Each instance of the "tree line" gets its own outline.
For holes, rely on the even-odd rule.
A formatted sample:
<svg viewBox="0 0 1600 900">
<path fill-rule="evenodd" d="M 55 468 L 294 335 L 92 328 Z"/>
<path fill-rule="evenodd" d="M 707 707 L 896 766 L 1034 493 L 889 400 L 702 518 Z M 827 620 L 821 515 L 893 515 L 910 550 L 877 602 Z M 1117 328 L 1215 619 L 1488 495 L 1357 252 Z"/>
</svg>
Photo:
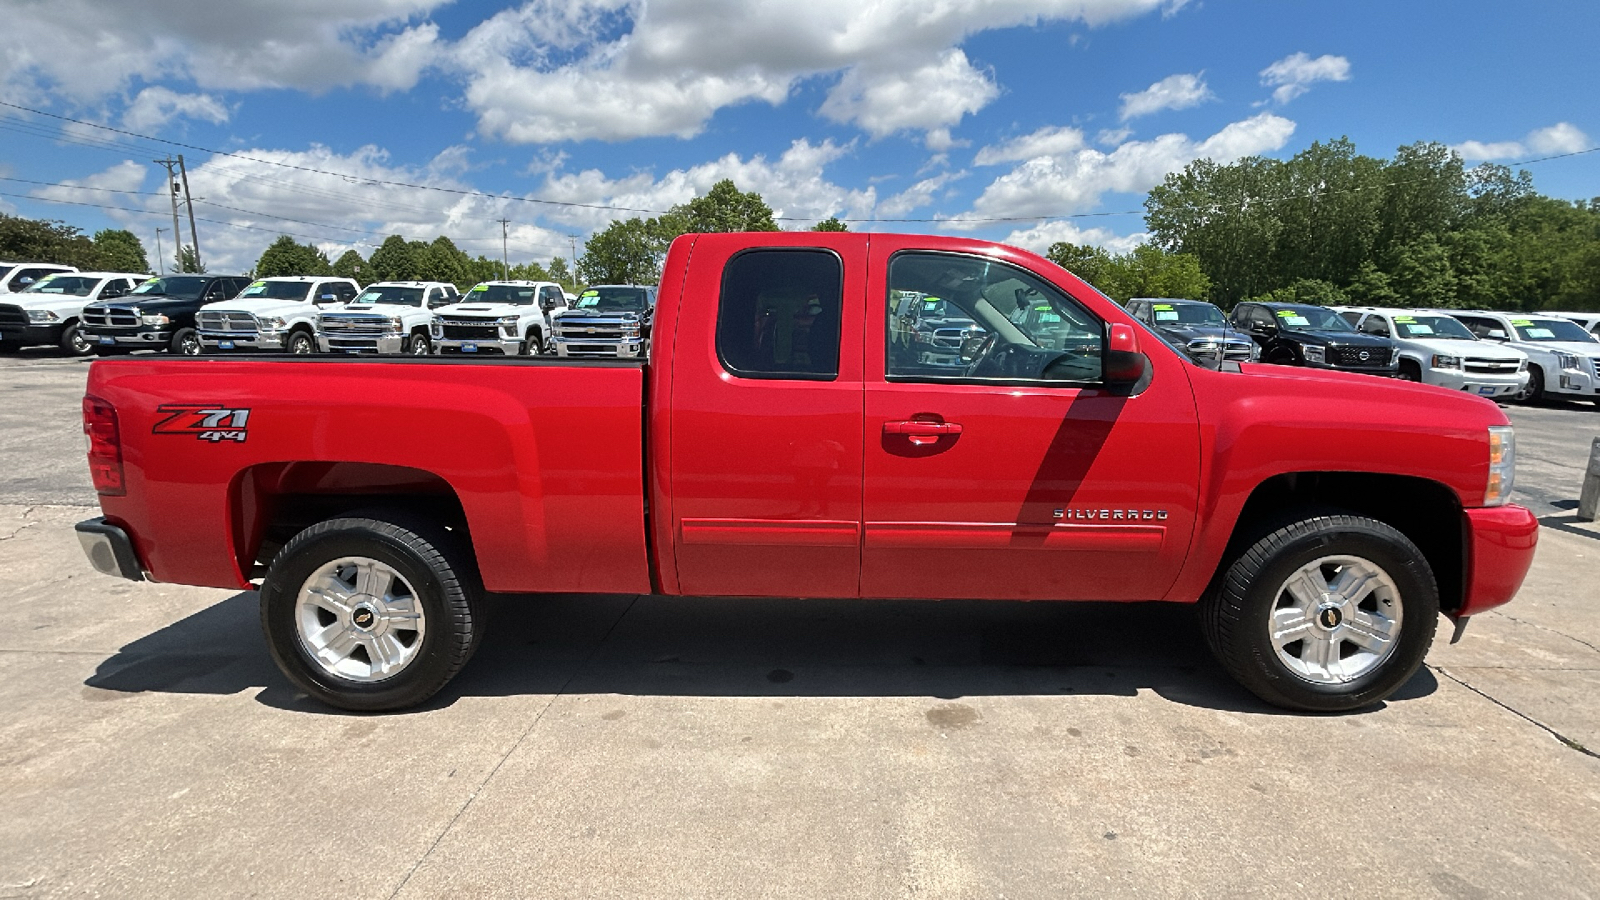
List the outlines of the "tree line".
<svg viewBox="0 0 1600 900">
<path fill-rule="evenodd" d="M 366 258 L 352 248 L 330 262 L 326 254 L 314 245 L 297 243 L 291 236 L 283 235 L 267 248 L 256 264 L 254 277 L 298 275 L 330 275 L 351 278 L 363 286 L 380 281 L 433 281 L 453 283 L 463 291 L 480 282 L 509 278 L 515 280 L 551 281 L 570 285 L 576 283 L 564 257 L 554 257 L 547 266 L 536 262 L 524 262 L 507 267 L 482 255 L 474 258 L 459 249 L 451 239 L 442 235 L 429 242 L 417 240 L 409 241 L 398 235 L 390 235 Z"/>
<path fill-rule="evenodd" d="M 34 220 L 0 213 L 0 259 L 9 261 L 51 263 L 72 266 L 84 271 L 100 271 L 149 274 L 152 270 L 141 242 L 132 232 L 122 229 L 102 229 L 90 237 L 75 227 L 61 222 Z"/>
</svg>

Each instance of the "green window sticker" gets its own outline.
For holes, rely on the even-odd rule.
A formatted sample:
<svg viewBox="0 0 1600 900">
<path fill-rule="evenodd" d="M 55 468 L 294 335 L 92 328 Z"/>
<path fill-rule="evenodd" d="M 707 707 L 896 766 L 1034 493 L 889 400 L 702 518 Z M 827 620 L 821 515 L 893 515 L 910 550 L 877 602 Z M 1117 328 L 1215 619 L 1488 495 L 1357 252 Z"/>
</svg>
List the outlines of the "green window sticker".
<svg viewBox="0 0 1600 900">
<path fill-rule="evenodd" d="M 1416 321 L 1414 317 L 1408 316 L 1395 316 L 1394 321 L 1398 323 L 1412 323 Z"/>
<path fill-rule="evenodd" d="M 471 292 L 486 292 L 488 289 L 488 285 L 482 284 L 474 286 L 471 290 Z"/>
<path fill-rule="evenodd" d="M 1512 325 L 1521 327 L 1530 326 L 1533 324 L 1532 319 L 1511 319 L 1510 321 Z"/>
<path fill-rule="evenodd" d="M 586 290 L 579 296 L 584 298 L 591 297 L 598 297 L 600 293 L 596 290 Z"/>
<path fill-rule="evenodd" d="M 1170 304 L 1158 304 L 1153 306 L 1153 309 L 1159 311 L 1170 311 L 1174 310 L 1174 306 Z"/>
</svg>

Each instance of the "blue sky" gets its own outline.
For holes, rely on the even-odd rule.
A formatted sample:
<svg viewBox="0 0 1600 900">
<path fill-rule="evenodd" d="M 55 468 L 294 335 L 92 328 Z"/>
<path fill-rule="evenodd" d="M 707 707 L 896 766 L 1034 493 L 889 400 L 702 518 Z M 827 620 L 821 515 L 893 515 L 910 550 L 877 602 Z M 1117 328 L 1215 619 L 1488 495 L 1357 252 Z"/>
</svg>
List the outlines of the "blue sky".
<svg viewBox="0 0 1600 900">
<path fill-rule="evenodd" d="M 1403 143 L 1442 141 L 1474 164 L 1563 157 L 1527 165 L 1540 192 L 1572 200 L 1600 196 L 1600 134 L 1594 36 L 1600 33 L 1600 4 L 1350 0 L 1339 3 L 1185 0 L 541 0 L 519 4 L 434 0 L 239 0 L 207 5 L 185 0 L 0 0 L 10 31 L 0 63 L 0 102 L 0 122 L 0 211 L 97 228 L 130 227 L 154 254 L 155 228 L 172 228 L 157 158 L 182 151 L 188 165 L 203 254 L 211 271 L 246 271 L 276 234 L 288 231 L 336 256 L 352 246 L 365 255 L 389 233 L 426 240 L 445 233 L 471 254 L 500 255 L 502 218 L 508 218 L 512 261 L 565 257 L 613 218 L 652 214 L 693 198 L 724 177 L 761 194 L 792 229 L 835 215 L 856 229 L 961 233 L 1041 249 L 1060 239 L 1124 250 L 1140 241 L 1144 192 L 1195 158 L 1287 157 L 1317 141 L 1349 136 L 1363 153 L 1388 157 Z"/>
</svg>

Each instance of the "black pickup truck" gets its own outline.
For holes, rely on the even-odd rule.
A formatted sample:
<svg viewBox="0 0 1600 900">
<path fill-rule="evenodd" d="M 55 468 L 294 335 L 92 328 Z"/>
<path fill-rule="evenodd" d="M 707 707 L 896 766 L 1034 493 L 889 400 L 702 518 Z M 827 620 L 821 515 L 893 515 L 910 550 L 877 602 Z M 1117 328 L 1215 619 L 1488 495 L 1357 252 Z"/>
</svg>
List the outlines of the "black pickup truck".
<svg viewBox="0 0 1600 900">
<path fill-rule="evenodd" d="M 196 313 L 205 304 L 226 300 L 238 295 L 251 281 L 241 276 L 195 274 L 191 275 L 170 275 L 153 278 L 136 287 L 131 294 L 114 302 L 95 303 L 85 307 L 80 317 L 80 330 L 98 355 L 105 356 L 141 349 L 167 349 L 183 355 L 200 355 L 202 347 L 195 325 Z"/>
<path fill-rule="evenodd" d="M 1268 363 L 1340 370 L 1392 377 L 1397 374 L 1399 348 L 1391 339 L 1360 333 L 1333 309 L 1307 304 L 1244 302 L 1233 308 L 1232 319 L 1235 328 L 1248 333 L 1260 348 L 1260 358 Z"/>
</svg>

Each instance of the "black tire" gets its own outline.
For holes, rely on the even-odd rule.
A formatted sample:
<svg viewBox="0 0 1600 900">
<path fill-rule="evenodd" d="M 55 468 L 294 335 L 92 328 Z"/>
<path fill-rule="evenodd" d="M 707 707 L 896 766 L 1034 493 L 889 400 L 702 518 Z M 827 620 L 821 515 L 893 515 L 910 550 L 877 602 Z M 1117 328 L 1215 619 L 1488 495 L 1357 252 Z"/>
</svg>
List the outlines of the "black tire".
<svg viewBox="0 0 1600 900">
<path fill-rule="evenodd" d="M 299 355 L 314 354 L 317 350 L 316 345 L 311 333 L 300 330 L 290 332 L 285 341 L 285 350 L 289 353 Z"/>
<path fill-rule="evenodd" d="M 395 710 L 418 705 L 433 696 L 461 670 L 473 653 L 482 634 L 482 593 L 465 540 L 432 522 L 397 512 L 374 511 L 328 520 L 301 531 L 277 553 L 261 590 L 261 620 L 271 654 L 283 674 L 300 689 L 330 706 L 353 711 Z M 362 681 L 343 676 L 317 660 L 301 635 L 301 590 L 322 570 L 333 562 L 355 558 L 380 563 L 396 572 L 422 614 L 425 627 L 408 662 L 395 675 Z"/>
<path fill-rule="evenodd" d="M 522 350 L 523 355 L 530 356 L 540 356 L 545 354 L 545 346 L 542 335 L 539 329 L 531 329 L 523 343 Z"/>
<path fill-rule="evenodd" d="M 1422 379 L 1420 366 L 1416 363 L 1408 360 L 1402 360 L 1399 365 L 1396 377 L 1400 380 L 1420 383 Z"/>
<path fill-rule="evenodd" d="M 404 349 L 406 353 L 416 356 L 426 356 L 430 354 L 432 349 L 429 337 L 420 331 L 410 337 Z"/>
<path fill-rule="evenodd" d="M 1266 702 L 1292 711 L 1337 712 L 1359 709 L 1384 700 L 1413 676 L 1431 646 L 1440 607 L 1435 576 L 1421 551 L 1399 531 L 1377 520 L 1349 514 L 1312 516 L 1271 531 L 1233 561 L 1218 587 L 1201 600 L 1200 613 L 1206 640 L 1222 665 L 1240 684 Z M 1276 614 L 1295 612 L 1287 580 L 1313 563 L 1331 558 L 1351 559 L 1379 570 L 1393 584 L 1357 597 L 1349 608 L 1383 605 L 1398 631 L 1384 654 L 1347 680 L 1319 681 L 1291 669 L 1272 633 Z M 1357 620 L 1348 613 L 1329 615 L 1325 606 L 1307 618 L 1305 633 L 1327 635 L 1320 644 L 1333 647 L 1342 671 L 1351 642 L 1339 628 L 1353 629 Z M 1359 647 L 1349 656 L 1359 668 Z"/>
<path fill-rule="evenodd" d="M 11 341 L 0 341 L 0 353 L 7 354 L 13 354 L 19 352 L 21 345 L 19 342 Z"/>
<path fill-rule="evenodd" d="M 197 356 L 202 354 L 203 347 L 196 330 L 192 328 L 180 328 L 172 337 L 169 346 L 170 351 L 175 354 L 189 356 Z"/>
<path fill-rule="evenodd" d="M 59 346 L 62 351 L 70 356 L 81 357 L 90 355 L 94 347 L 83 335 L 76 320 L 68 322 L 59 340 Z"/>
<path fill-rule="evenodd" d="M 1294 366 L 1300 364 L 1292 351 L 1286 350 L 1279 350 L 1273 352 L 1265 361 L 1270 364 Z"/>
<path fill-rule="evenodd" d="M 1530 378 L 1526 389 L 1517 396 L 1517 400 L 1528 403 L 1538 403 L 1543 401 L 1545 393 L 1543 372 L 1540 366 L 1536 364 L 1530 364 L 1529 369 Z"/>
</svg>

